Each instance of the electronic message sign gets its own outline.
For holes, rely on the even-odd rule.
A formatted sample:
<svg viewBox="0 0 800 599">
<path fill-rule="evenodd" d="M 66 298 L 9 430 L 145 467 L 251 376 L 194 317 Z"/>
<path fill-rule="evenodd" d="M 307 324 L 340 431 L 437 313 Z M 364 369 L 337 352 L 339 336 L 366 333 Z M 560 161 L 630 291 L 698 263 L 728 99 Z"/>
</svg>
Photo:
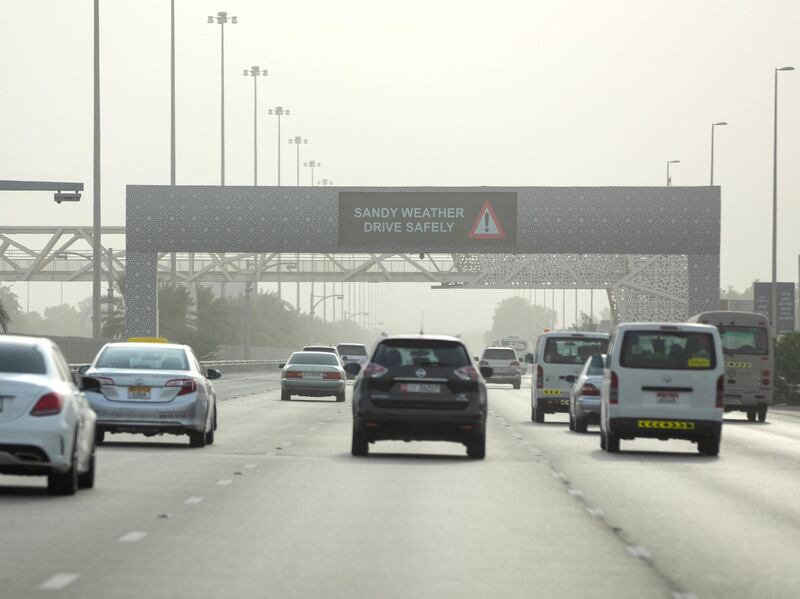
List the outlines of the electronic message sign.
<svg viewBox="0 0 800 599">
<path fill-rule="evenodd" d="M 338 246 L 343 249 L 365 249 L 387 247 L 431 249 L 455 249 L 474 248 L 474 252 L 486 248 L 515 250 L 517 239 L 517 192 L 478 191 L 474 192 L 411 191 L 385 192 L 344 192 L 339 193 Z"/>
</svg>

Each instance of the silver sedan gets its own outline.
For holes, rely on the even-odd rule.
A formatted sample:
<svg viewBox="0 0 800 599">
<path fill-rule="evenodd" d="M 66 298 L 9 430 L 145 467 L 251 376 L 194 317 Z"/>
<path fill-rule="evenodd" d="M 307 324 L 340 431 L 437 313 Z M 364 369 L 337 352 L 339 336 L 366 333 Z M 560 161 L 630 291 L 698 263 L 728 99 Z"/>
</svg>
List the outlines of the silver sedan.
<svg viewBox="0 0 800 599">
<path fill-rule="evenodd" d="M 118 342 L 107 344 L 101 349 L 92 365 L 83 373 L 86 396 L 98 416 L 98 442 L 102 442 L 106 433 L 139 433 L 149 436 L 163 434 L 188 435 L 192 447 L 202 447 L 213 443 L 217 424 L 216 393 L 210 380 L 220 378 L 220 373 L 213 369 L 203 370 L 190 347 L 184 345 L 161 343 Z"/>
<path fill-rule="evenodd" d="M 587 432 L 589 423 L 599 424 L 601 391 L 603 378 L 603 372 L 606 358 L 606 354 L 595 354 L 588 358 L 570 391 L 570 405 L 569 409 L 570 419 L 570 430 L 581 433 Z"/>
<path fill-rule="evenodd" d="M 292 395 L 317 397 L 322 396 L 335 396 L 337 402 L 345 402 L 345 372 L 337 355 L 333 353 L 312 351 L 303 351 L 293 353 L 286 364 L 281 365 L 282 370 L 281 379 L 281 400 L 291 400 Z"/>
</svg>

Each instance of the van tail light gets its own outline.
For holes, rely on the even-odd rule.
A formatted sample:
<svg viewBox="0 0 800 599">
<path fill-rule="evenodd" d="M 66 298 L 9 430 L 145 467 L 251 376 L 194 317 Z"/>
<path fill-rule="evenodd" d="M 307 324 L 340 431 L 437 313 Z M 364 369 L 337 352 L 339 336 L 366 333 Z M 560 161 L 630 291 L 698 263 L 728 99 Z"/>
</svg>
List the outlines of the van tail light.
<svg viewBox="0 0 800 599">
<path fill-rule="evenodd" d="M 184 378 L 179 379 L 172 379 L 167 381 L 164 386 L 167 387 L 178 387 L 179 389 L 178 396 L 184 395 L 196 392 L 197 388 L 196 382 L 194 379 Z"/>
<path fill-rule="evenodd" d="M 519 367 L 520 363 L 519 361 L 512 361 L 510 364 L 511 367 Z"/>
<path fill-rule="evenodd" d="M 595 386 L 586 382 L 581 388 L 579 395 L 584 396 L 600 396 L 600 390 Z"/>
<path fill-rule="evenodd" d="M 615 405 L 619 403 L 619 383 L 617 374 L 612 370 L 610 376 L 609 399 L 609 404 L 615 404 Z"/>
<path fill-rule="evenodd" d="M 45 416 L 59 414 L 63 406 L 63 397 L 59 394 L 52 391 L 41 396 L 30 412 L 31 416 Z"/>
<path fill-rule="evenodd" d="M 540 364 L 538 367 L 537 365 L 537 378 L 536 385 L 537 389 L 543 389 L 544 385 L 544 373 L 543 368 Z"/>
<path fill-rule="evenodd" d="M 716 408 L 724 408 L 724 375 L 719 377 L 717 382 L 716 399 Z"/>
<path fill-rule="evenodd" d="M 466 381 L 471 381 L 473 382 L 478 380 L 479 374 L 477 370 L 472 366 L 465 366 L 455 370 L 454 373 L 459 379 Z"/>
<path fill-rule="evenodd" d="M 771 381 L 770 377 L 771 373 L 769 369 L 764 369 L 761 373 L 761 385 L 765 387 L 769 387 L 771 383 Z"/>
<path fill-rule="evenodd" d="M 287 370 L 284 374 L 284 378 L 291 379 L 299 379 L 303 378 L 303 374 L 302 371 L 291 370 Z"/>
<path fill-rule="evenodd" d="M 366 378 L 378 378 L 384 375 L 388 372 L 388 369 L 376 363 L 370 362 L 365 367 L 363 371 L 363 376 Z"/>
<path fill-rule="evenodd" d="M 339 372 L 324 372 L 323 375 L 323 379 L 326 380 L 341 380 L 341 376 Z"/>
</svg>

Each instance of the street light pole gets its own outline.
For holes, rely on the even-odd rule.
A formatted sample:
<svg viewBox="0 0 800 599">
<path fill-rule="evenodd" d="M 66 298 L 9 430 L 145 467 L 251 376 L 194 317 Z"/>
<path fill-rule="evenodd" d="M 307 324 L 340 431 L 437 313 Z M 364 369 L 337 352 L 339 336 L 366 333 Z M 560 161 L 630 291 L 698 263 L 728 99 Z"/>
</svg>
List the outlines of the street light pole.
<svg viewBox="0 0 800 599">
<path fill-rule="evenodd" d="M 307 144 L 309 141 L 301 136 L 296 136 L 289 139 L 289 144 L 295 144 L 297 149 L 296 175 L 297 179 L 297 186 L 300 186 L 300 144 Z"/>
<path fill-rule="evenodd" d="M 277 105 L 275 108 L 271 108 L 268 110 L 268 114 L 277 116 L 277 185 L 281 186 L 281 116 L 290 116 L 290 110 Z"/>
<path fill-rule="evenodd" d="M 791 66 L 776 68 L 774 74 L 774 133 L 773 156 L 773 220 L 772 243 L 772 272 L 771 293 L 772 297 L 771 306 L 771 319 L 774 333 L 777 334 L 778 315 L 777 312 L 778 301 L 777 294 L 777 146 L 778 124 L 778 73 L 781 71 L 790 71 L 795 69 Z"/>
<path fill-rule="evenodd" d="M 101 234 L 101 157 L 100 106 L 100 77 L 99 0 L 94 0 L 94 92 L 93 155 L 93 228 L 92 242 L 93 250 L 92 265 L 93 273 L 92 312 L 92 336 L 99 339 L 101 330 L 101 263 L 102 257 Z"/>
<path fill-rule="evenodd" d="M 237 16 L 228 17 L 228 12 L 217 12 L 217 17 L 209 16 L 207 21 L 210 25 L 216 23 L 220 25 L 221 39 L 221 89 L 221 149 L 221 185 L 225 186 L 225 111 L 224 106 L 225 100 L 224 87 L 224 25 L 229 22 L 232 24 L 237 24 Z"/>
<path fill-rule="evenodd" d="M 314 186 L 314 169 L 317 167 L 321 167 L 321 163 L 318 162 L 314 160 L 310 160 L 304 163 L 304 167 L 309 167 L 311 170 L 311 186 Z"/>
<path fill-rule="evenodd" d="M 334 294 L 319 296 L 315 296 L 312 291 L 310 295 L 309 331 L 309 343 L 314 343 L 313 339 L 315 312 L 316 306 L 320 303 L 328 299 L 333 298 L 337 300 L 342 300 L 344 296 L 340 294 Z M 316 302 L 314 300 L 318 298 Z"/>
<path fill-rule="evenodd" d="M 254 186 L 258 185 L 258 179 L 257 175 L 258 171 L 258 149 L 257 151 L 258 131 L 257 127 L 258 119 L 257 83 L 259 76 L 267 76 L 268 72 L 266 69 L 262 69 L 258 66 L 253 66 L 249 69 L 244 69 L 243 73 L 245 77 L 250 76 L 253 78 L 254 84 L 254 131 L 253 135 L 254 145 Z"/>
<path fill-rule="evenodd" d="M 714 141 L 715 137 L 714 134 L 716 126 L 726 126 L 729 124 L 723 121 L 722 122 L 712 123 L 711 128 L 711 150 L 710 181 L 710 185 L 713 186 L 714 184 Z"/>
<path fill-rule="evenodd" d="M 671 160 L 666 162 L 667 183 L 666 181 L 666 183 L 669 188 L 672 184 L 671 182 L 670 169 L 670 164 L 675 164 L 680 163 L 680 160 Z"/>
</svg>

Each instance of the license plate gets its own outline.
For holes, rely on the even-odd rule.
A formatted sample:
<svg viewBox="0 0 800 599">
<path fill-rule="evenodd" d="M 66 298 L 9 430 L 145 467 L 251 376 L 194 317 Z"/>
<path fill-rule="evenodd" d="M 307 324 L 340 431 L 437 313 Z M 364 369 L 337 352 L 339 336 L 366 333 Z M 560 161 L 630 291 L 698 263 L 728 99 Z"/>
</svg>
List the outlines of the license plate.
<svg viewBox="0 0 800 599">
<path fill-rule="evenodd" d="M 411 383 L 406 384 L 401 384 L 400 388 L 402 392 L 415 393 L 429 393 L 436 394 L 440 393 L 441 387 L 437 384 Z"/>
<path fill-rule="evenodd" d="M 322 377 L 322 373 L 320 372 L 304 372 L 303 378 L 308 379 L 321 379 Z"/>
<path fill-rule="evenodd" d="M 657 392 L 657 402 L 664 404 L 673 404 L 677 403 L 679 396 L 678 392 Z"/>
<path fill-rule="evenodd" d="M 128 387 L 128 399 L 137 400 L 150 400 L 151 387 L 136 386 Z"/>
<path fill-rule="evenodd" d="M 695 422 L 661 420 L 637 420 L 637 428 L 651 429 L 674 430 L 695 430 Z"/>
</svg>

